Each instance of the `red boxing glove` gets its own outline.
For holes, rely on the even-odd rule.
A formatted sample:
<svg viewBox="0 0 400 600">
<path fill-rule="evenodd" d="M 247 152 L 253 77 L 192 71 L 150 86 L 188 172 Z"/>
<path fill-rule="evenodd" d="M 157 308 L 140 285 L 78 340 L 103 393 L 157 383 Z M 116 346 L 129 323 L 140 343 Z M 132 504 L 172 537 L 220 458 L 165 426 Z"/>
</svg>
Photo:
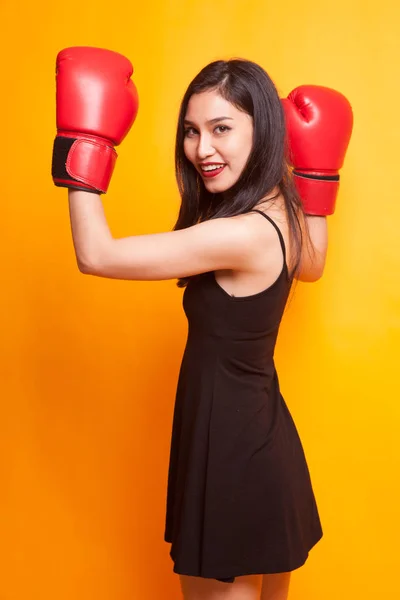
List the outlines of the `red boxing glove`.
<svg viewBox="0 0 400 600">
<path fill-rule="evenodd" d="M 293 172 L 294 180 L 306 214 L 323 216 L 333 214 L 339 186 L 339 171 L 342 166 L 351 135 L 353 123 L 353 113 L 348 100 L 340 93 L 332 89 L 320 86 L 306 85 L 295 89 L 282 102 L 286 118 L 288 151 L 289 158 L 294 168 Z"/>
<path fill-rule="evenodd" d="M 62 50 L 57 56 L 56 71 L 57 134 L 54 142 L 52 166 L 52 175 L 54 183 L 58 186 L 100 193 L 107 191 L 117 157 L 114 147 L 120 144 L 129 131 L 136 117 L 138 109 L 138 96 L 136 88 L 130 78 L 133 72 L 133 68 L 129 60 L 118 53 L 103 49 L 88 47 L 73 47 Z"/>
</svg>

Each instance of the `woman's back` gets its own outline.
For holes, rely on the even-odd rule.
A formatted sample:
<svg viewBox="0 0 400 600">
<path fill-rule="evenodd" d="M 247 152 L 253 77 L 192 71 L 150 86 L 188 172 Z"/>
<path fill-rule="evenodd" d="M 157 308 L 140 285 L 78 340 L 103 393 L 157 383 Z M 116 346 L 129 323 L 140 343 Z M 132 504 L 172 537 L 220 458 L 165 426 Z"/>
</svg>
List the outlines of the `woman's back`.
<svg viewBox="0 0 400 600">
<path fill-rule="evenodd" d="M 268 200 L 257 204 L 257 208 L 235 218 L 244 219 L 251 219 L 251 225 L 254 235 L 259 237 L 258 250 L 254 254 L 254 260 L 250 268 L 244 272 L 236 271 L 218 271 L 215 276 L 218 283 L 229 295 L 237 297 L 251 295 L 269 287 L 278 276 L 282 268 L 283 259 L 280 242 L 272 226 L 264 223 L 262 218 L 258 217 L 257 213 L 261 212 L 277 224 L 285 244 L 286 262 L 289 273 L 300 281 L 309 282 L 318 280 L 322 275 L 325 265 L 328 239 L 326 217 L 304 215 L 300 210 L 297 216 L 301 232 L 302 242 L 298 257 L 290 231 L 290 226 L 284 200 L 281 194 L 272 202 Z M 299 266 L 295 269 L 297 259 L 301 260 Z"/>
</svg>

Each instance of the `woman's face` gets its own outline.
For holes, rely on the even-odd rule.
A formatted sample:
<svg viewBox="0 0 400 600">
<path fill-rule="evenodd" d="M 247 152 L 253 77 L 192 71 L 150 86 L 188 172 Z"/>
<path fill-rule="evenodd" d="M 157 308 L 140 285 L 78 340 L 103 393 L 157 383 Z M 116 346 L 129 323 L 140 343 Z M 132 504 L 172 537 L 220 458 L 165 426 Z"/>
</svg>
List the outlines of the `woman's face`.
<svg viewBox="0 0 400 600">
<path fill-rule="evenodd" d="M 191 96 L 185 117 L 185 127 L 184 150 L 186 157 L 194 166 L 200 175 L 207 190 L 212 193 L 221 193 L 232 187 L 239 178 L 245 166 L 252 148 L 253 140 L 253 121 L 250 115 L 241 111 L 225 99 L 216 91 L 207 91 Z"/>
</svg>

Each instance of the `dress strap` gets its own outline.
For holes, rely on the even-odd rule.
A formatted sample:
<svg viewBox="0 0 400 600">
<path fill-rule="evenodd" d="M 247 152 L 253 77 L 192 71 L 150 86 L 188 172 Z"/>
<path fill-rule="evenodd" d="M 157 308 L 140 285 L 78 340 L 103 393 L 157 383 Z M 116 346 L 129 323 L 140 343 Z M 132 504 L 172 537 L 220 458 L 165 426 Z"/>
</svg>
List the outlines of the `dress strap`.
<svg viewBox="0 0 400 600">
<path fill-rule="evenodd" d="M 277 232 L 280 242 L 282 250 L 285 263 L 286 263 L 286 249 L 284 239 L 282 234 L 279 228 L 273 219 L 267 215 L 263 212 L 257 209 L 252 210 L 248 212 L 257 212 L 259 213 L 267 219 L 273 226 Z"/>
</svg>

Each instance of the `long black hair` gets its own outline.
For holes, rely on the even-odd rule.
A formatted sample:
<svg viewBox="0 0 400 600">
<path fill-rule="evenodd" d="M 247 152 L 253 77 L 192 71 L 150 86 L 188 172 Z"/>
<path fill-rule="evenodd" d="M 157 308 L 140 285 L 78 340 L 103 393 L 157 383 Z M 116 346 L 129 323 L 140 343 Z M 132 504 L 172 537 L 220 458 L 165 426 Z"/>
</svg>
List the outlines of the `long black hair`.
<svg viewBox="0 0 400 600">
<path fill-rule="evenodd" d="M 175 172 L 181 199 L 181 204 L 177 221 L 173 230 L 183 229 L 209 219 L 234 216 L 249 212 L 277 186 L 284 199 L 290 233 L 290 241 L 295 261 L 290 273 L 292 277 L 299 267 L 303 240 L 299 217 L 302 213 L 302 205 L 294 184 L 286 150 L 286 130 L 284 112 L 276 87 L 266 71 L 256 63 L 243 59 L 232 59 L 227 61 L 219 60 L 206 65 L 191 82 L 182 100 L 179 114 L 175 150 Z M 228 190 L 221 193 L 211 193 L 206 189 L 200 176 L 195 168 L 185 155 L 184 150 L 185 129 L 184 121 L 191 95 L 215 89 L 226 100 L 253 118 L 253 145 L 247 162 L 237 182 Z M 178 279 L 177 287 L 184 287 L 191 277 Z"/>
</svg>

